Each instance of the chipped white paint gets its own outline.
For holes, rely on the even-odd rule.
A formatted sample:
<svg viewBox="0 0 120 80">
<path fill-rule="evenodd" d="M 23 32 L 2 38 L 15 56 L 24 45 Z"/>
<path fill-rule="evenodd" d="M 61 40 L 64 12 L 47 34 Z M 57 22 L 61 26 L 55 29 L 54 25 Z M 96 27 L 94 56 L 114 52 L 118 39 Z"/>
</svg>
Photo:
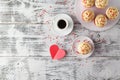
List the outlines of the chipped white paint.
<svg viewBox="0 0 120 80">
<path fill-rule="evenodd" d="M 84 28 L 78 21 L 75 16 L 74 12 L 74 8 L 75 0 L 0 0 L 0 80 L 120 80 L 120 69 L 119 71 L 120 63 L 120 33 L 119 35 L 120 29 L 120 21 L 111 29 L 107 31 L 103 32 L 96 32 L 90 31 Z M 55 15 L 61 13 L 66 13 L 70 15 L 73 19 L 75 23 L 74 29 L 72 33 L 66 36 L 62 37 L 56 36 L 52 34 L 51 35 L 52 23 L 52 19 Z M 95 47 L 96 47 L 94 54 L 89 58 L 84 60 L 79 59 L 72 51 L 72 43 L 74 39 L 80 36 L 81 35 L 83 35 L 91 37 L 95 43 Z M 61 48 L 64 48 L 67 52 L 67 54 L 65 58 L 59 61 L 52 61 L 50 57 L 49 50 L 49 46 L 54 43 L 58 44 Z"/>
</svg>

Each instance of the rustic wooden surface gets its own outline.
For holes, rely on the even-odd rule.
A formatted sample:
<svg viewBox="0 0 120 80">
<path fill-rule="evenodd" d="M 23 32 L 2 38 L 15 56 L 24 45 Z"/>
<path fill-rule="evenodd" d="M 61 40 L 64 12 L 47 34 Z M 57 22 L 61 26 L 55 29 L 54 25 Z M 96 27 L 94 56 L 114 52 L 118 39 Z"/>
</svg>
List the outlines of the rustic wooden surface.
<svg viewBox="0 0 120 80">
<path fill-rule="evenodd" d="M 74 9 L 75 0 L 0 0 L 0 80 L 120 80 L 120 33 L 119 35 L 120 29 L 120 21 L 111 29 L 104 32 L 96 32 L 90 31 L 84 28 L 77 20 L 75 16 Z M 73 19 L 75 24 L 74 29 L 72 33 L 68 35 L 63 37 L 57 36 L 52 34 L 51 30 L 52 26 L 51 21 L 52 23 L 52 18 L 59 13 L 65 13 L 70 15 Z M 79 59 L 72 51 L 72 44 L 73 40 L 82 35 L 83 35 L 91 37 L 95 43 L 95 51 L 91 57 L 83 60 Z M 66 49 L 67 53 L 66 57 L 63 59 L 59 61 L 52 61 L 49 52 L 49 46 L 54 43 L 58 44 L 61 48 L 62 48 Z"/>
</svg>

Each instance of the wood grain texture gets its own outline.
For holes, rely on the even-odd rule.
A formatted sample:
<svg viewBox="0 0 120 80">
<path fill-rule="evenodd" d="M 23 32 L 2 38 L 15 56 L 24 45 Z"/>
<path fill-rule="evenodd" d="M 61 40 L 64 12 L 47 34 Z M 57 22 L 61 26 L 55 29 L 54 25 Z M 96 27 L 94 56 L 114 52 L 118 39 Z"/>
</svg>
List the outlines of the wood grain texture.
<svg viewBox="0 0 120 80">
<path fill-rule="evenodd" d="M 120 71 L 119 69 L 120 65 L 118 65 L 120 62 L 120 58 L 118 57 L 112 58 L 114 57 L 103 57 L 105 58 L 99 57 L 94 57 L 83 60 L 81 60 L 77 58 L 74 57 L 70 58 L 71 57 L 62 60 L 60 61 L 53 61 L 49 59 L 51 58 L 43 57 L 1 57 L 0 60 L 1 61 L 0 68 L 0 75 L 1 73 L 0 79 L 3 80 L 40 80 L 38 79 L 47 80 L 119 80 L 120 78 Z"/>
<path fill-rule="evenodd" d="M 120 60 L 120 38 L 119 40 L 120 34 L 119 35 L 120 30 L 120 20 L 112 29 L 102 32 L 95 32 L 85 29 L 78 21 L 75 16 L 74 8 L 75 2 L 77 0 L 0 0 L 0 63 L 0 80 L 120 80 L 120 69 L 119 71 L 120 64 L 119 66 Z M 74 24 L 74 30 L 69 35 L 61 37 L 52 33 L 52 21 L 54 16 L 61 13 L 65 13 L 69 15 L 73 18 Z M 72 44 L 75 38 L 76 38 L 82 35 L 87 36 L 91 38 L 94 41 L 95 45 L 95 50 L 92 56 L 89 58 L 82 60 L 78 57 L 76 55 L 72 50 Z M 49 52 L 49 46 L 54 43 L 58 44 L 60 48 L 64 48 L 67 52 L 67 54 L 65 58 L 59 61 L 55 61 L 51 60 Z"/>
</svg>

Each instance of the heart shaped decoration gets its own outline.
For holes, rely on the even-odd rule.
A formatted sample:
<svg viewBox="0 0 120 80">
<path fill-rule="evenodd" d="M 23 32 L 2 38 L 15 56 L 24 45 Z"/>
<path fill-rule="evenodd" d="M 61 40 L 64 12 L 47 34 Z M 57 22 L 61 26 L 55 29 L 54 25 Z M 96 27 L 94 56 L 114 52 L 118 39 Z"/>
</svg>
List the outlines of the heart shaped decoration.
<svg viewBox="0 0 120 80">
<path fill-rule="evenodd" d="M 50 48 L 50 52 L 52 59 L 57 60 L 62 59 L 66 54 L 66 53 L 63 49 L 59 49 L 59 47 L 55 44 L 53 45 L 51 45 Z"/>
</svg>

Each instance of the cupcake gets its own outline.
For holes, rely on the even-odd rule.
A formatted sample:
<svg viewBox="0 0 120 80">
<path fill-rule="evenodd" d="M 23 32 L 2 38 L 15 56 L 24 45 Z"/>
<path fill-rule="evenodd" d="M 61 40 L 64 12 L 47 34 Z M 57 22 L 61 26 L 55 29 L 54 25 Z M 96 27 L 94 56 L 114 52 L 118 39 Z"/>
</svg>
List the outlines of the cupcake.
<svg viewBox="0 0 120 80">
<path fill-rule="evenodd" d="M 95 1 L 95 5 L 97 8 L 101 8 L 101 9 L 105 8 L 108 4 L 108 0 L 97 0 Z"/>
<path fill-rule="evenodd" d="M 108 19 L 113 20 L 117 18 L 119 14 L 119 10 L 115 7 L 110 7 L 106 10 L 106 14 L 108 18 Z"/>
<path fill-rule="evenodd" d="M 107 24 L 107 20 L 106 16 L 105 16 L 101 14 L 97 15 L 94 22 L 97 27 L 101 27 L 101 28 L 105 26 Z"/>
<path fill-rule="evenodd" d="M 91 52 L 92 51 L 92 47 L 90 43 L 86 42 L 83 42 L 79 44 L 78 48 L 78 52 L 81 54 L 85 55 Z"/>
<path fill-rule="evenodd" d="M 93 21 L 94 17 L 95 16 L 94 11 L 90 10 L 85 10 L 84 12 L 83 10 L 82 17 L 83 21 L 88 22 L 89 22 Z"/>
<path fill-rule="evenodd" d="M 93 6 L 94 6 L 95 0 L 82 0 L 82 3 L 84 7 L 89 8 Z"/>
</svg>

